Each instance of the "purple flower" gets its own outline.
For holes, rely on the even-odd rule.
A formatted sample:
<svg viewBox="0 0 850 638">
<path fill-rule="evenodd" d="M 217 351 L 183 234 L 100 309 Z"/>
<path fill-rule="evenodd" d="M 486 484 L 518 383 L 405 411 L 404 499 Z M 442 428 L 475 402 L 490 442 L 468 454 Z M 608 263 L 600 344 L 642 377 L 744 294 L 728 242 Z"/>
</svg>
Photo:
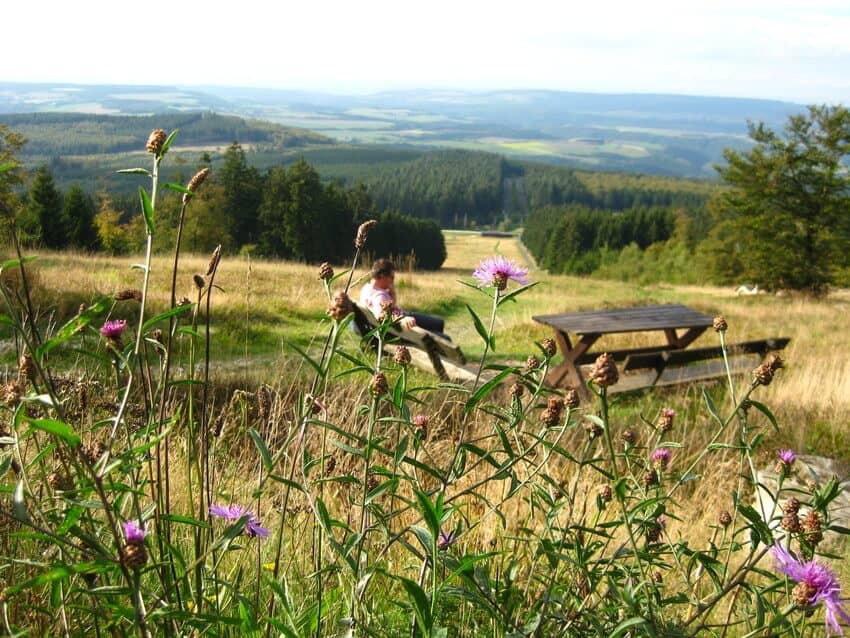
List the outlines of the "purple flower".
<svg viewBox="0 0 850 638">
<path fill-rule="evenodd" d="M 792 450 L 788 449 L 782 449 L 778 451 L 778 457 L 780 462 L 787 467 L 790 467 L 794 462 L 796 458 L 796 454 Z"/>
<path fill-rule="evenodd" d="M 527 277 L 528 270 L 520 266 L 513 261 L 502 256 L 495 256 L 487 259 L 480 263 L 473 273 L 473 277 L 477 279 L 482 286 L 491 286 L 503 291 L 507 284 L 508 280 L 513 280 L 523 285 L 528 283 Z"/>
<path fill-rule="evenodd" d="M 456 541 L 456 535 L 452 532 L 446 532 L 441 530 L 440 535 L 437 546 L 439 550 L 446 550 L 450 546 Z"/>
<path fill-rule="evenodd" d="M 668 448 L 658 448 L 651 454 L 651 459 L 654 466 L 662 471 L 666 471 L 672 454 Z"/>
<path fill-rule="evenodd" d="M 669 418 L 672 419 L 676 414 L 675 410 L 671 408 L 663 408 L 662 410 L 662 414 L 665 418 Z"/>
<path fill-rule="evenodd" d="M 111 320 L 104 323 L 99 332 L 106 338 L 112 340 L 119 340 L 127 327 L 127 320 Z"/>
<path fill-rule="evenodd" d="M 248 517 L 244 530 L 249 537 L 259 537 L 264 538 L 269 535 L 269 530 L 261 526 L 258 518 L 251 512 L 247 509 L 237 504 L 233 504 L 229 506 L 210 505 L 209 510 L 210 514 L 224 519 L 230 522 L 234 522 L 238 521 L 244 517 Z"/>
<path fill-rule="evenodd" d="M 124 537 L 127 544 L 141 544 L 144 540 L 147 534 L 146 530 L 135 521 L 129 520 L 123 523 Z"/>
<path fill-rule="evenodd" d="M 803 563 L 798 560 L 785 548 L 777 542 L 771 549 L 775 562 L 774 568 L 799 583 L 793 590 L 794 599 L 797 604 L 803 606 L 814 606 L 823 601 L 826 611 L 825 623 L 827 637 L 833 632 L 840 635 L 842 631 L 838 621 L 839 617 L 846 622 L 850 622 L 850 617 L 841 606 L 840 593 L 840 587 L 835 576 L 828 566 L 814 560 Z"/>
</svg>

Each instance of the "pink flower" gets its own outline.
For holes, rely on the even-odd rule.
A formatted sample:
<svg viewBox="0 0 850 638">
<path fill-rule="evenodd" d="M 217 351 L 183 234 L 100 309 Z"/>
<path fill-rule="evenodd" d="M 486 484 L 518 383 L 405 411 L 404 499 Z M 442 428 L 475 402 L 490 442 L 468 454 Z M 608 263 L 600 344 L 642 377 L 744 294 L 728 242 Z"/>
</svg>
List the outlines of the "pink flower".
<svg viewBox="0 0 850 638">
<path fill-rule="evenodd" d="M 513 280 L 523 285 L 528 283 L 527 277 L 528 270 L 520 266 L 513 261 L 502 256 L 495 256 L 487 259 L 480 263 L 473 273 L 473 277 L 477 279 L 482 286 L 492 286 L 500 290 L 505 288 L 508 280 Z"/>
<path fill-rule="evenodd" d="M 814 606 L 823 601 L 826 611 L 825 623 L 827 637 L 833 632 L 840 635 L 842 631 L 839 622 L 839 617 L 846 622 L 850 622 L 850 617 L 841 606 L 840 587 L 835 576 L 827 565 L 813 560 L 804 563 L 798 560 L 786 549 L 781 544 L 777 543 L 771 549 L 775 561 L 774 568 L 799 583 L 794 589 L 795 603 Z"/>
<path fill-rule="evenodd" d="M 123 523 L 123 528 L 125 541 L 129 544 L 139 544 L 143 542 L 147 534 L 146 530 L 135 521 L 129 520 Z"/>
<path fill-rule="evenodd" d="M 106 338 L 112 340 L 119 340 L 127 327 L 127 320 L 111 320 L 104 323 L 99 332 Z"/>
<path fill-rule="evenodd" d="M 658 448 L 651 454 L 651 459 L 654 466 L 662 471 L 666 471 L 672 454 L 668 448 Z"/>
<path fill-rule="evenodd" d="M 264 538 L 269 535 L 269 530 L 261 526 L 258 518 L 251 512 L 247 509 L 239 505 L 233 504 L 229 506 L 210 505 L 209 510 L 210 514 L 224 519 L 230 522 L 236 522 L 245 517 L 248 517 L 244 530 L 249 537 L 259 537 Z"/>
<path fill-rule="evenodd" d="M 787 467 L 790 467 L 794 462 L 796 458 L 796 454 L 792 450 L 788 449 L 780 449 L 777 454 L 780 462 Z"/>
<path fill-rule="evenodd" d="M 445 550 L 449 547 L 457 540 L 456 536 L 454 532 L 448 532 L 441 530 L 440 533 L 438 543 L 438 550 Z"/>
<path fill-rule="evenodd" d="M 662 410 L 662 414 L 665 418 L 669 418 L 672 419 L 676 414 L 675 410 L 671 408 L 663 408 Z"/>
</svg>

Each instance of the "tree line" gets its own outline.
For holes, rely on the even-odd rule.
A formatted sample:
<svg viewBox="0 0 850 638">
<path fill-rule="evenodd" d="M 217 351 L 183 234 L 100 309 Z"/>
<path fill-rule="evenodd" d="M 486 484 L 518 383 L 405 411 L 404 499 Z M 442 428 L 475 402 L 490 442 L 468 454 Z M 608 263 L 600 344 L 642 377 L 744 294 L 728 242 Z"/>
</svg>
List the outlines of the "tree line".
<svg viewBox="0 0 850 638">
<path fill-rule="evenodd" d="M 324 183 L 314 167 L 302 160 L 287 167 L 274 167 L 263 173 L 248 163 L 244 149 L 236 141 L 227 149 L 222 166 L 200 190 L 187 208 L 182 239 L 184 250 L 207 253 L 220 243 L 225 250 L 249 252 L 259 256 L 313 262 L 345 263 L 351 257 L 353 236 L 359 223 L 376 216 L 371 198 L 363 185 L 347 188 L 336 182 Z M 49 166 L 43 164 L 35 171 L 28 189 L 17 198 L 11 179 L 15 172 L 0 172 L 0 195 L 8 212 L 4 217 L 6 230 L 13 226 L 24 244 L 55 249 L 76 249 L 120 254 L 141 250 L 146 235 L 138 201 L 128 196 L 112 196 L 102 191 L 93 196 L 75 185 L 63 193 L 55 184 Z M 421 269 L 440 268 L 446 256 L 444 239 L 436 222 L 408 217 L 390 210 L 377 215 L 382 227 L 370 235 L 365 247 L 371 254 L 413 259 Z M 179 222 L 181 193 L 166 190 L 158 205 L 154 250 L 166 251 L 174 247 Z M 20 138 L 9 133 L 0 148 L 10 160 L 20 148 Z"/>
</svg>

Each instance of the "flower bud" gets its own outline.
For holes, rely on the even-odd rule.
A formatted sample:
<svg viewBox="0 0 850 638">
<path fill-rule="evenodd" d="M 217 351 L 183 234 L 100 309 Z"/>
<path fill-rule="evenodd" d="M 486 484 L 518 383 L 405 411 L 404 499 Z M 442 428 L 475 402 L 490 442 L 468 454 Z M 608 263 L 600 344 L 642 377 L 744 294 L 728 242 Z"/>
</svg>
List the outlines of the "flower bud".
<svg viewBox="0 0 850 638">
<path fill-rule="evenodd" d="M 146 144 L 146 149 L 148 152 L 157 156 L 161 154 L 163 146 L 168 136 L 164 130 L 160 129 L 156 129 L 151 132 Z"/>
</svg>

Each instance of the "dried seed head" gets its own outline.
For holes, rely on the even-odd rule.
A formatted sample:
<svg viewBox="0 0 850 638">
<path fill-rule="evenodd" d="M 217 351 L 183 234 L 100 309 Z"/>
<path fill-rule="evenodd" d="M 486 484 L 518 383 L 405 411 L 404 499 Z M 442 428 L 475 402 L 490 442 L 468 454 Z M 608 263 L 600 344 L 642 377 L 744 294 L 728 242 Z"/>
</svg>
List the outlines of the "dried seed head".
<svg viewBox="0 0 850 638">
<path fill-rule="evenodd" d="M 327 262 L 323 262 L 319 268 L 319 278 L 326 281 L 332 279 L 334 275 L 334 271 L 332 266 Z"/>
<path fill-rule="evenodd" d="M 580 397 L 578 392 L 573 388 L 567 388 L 565 392 L 564 402 L 567 407 L 572 410 L 578 408 L 580 404 Z"/>
<path fill-rule="evenodd" d="M 19 360 L 19 378 L 33 381 L 36 374 L 36 368 L 32 356 L 28 353 L 24 351 Z"/>
<path fill-rule="evenodd" d="M 331 476 L 336 468 L 337 460 L 335 456 L 330 456 L 327 460 L 325 466 L 325 477 Z"/>
<path fill-rule="evenodd" d="M 357 249 L 360 249 L 364 246 L 369 233 L 373 227 L 379 223 L 375 220 L 368 220 L 362 223 L 358 228 L 354 244 Z"/>
<path fill-rule="evenodd" d="M 78 308 L 78 315 L 82 315 L 87 309 L 87 305 L 85 303 L 81 303 Z"/>
<path fill-rule="evenodd" d="M 382 396 L 388 392 L 388 382 L 386 377 L 383 373 L 379 372 L 373 376 L 370 386 L 370 390 L 373 396 Z"/>
<path fill-rule="evenodd" d="M 0 401 L 8 407 L 13 408 L 17 406 L 21 399 L 26 393 L 26 387 L 21 381 L 12 381 L 0 386 Z"/>
<path fill-rule="evenodd" d="M 801 504 L 795 497 L 791 497 L 784 503 L 783 510 L 786 514 L 791 513 L 795 514 L 799 512 Z"/>
<path fill-rule="evenodd" d="M 726 319 L 722 316 L 718 316 L 713 319 L 712 327 L 715 331 L 719 333 L 720 332 L 724 332 L 728 329 L 728 325 Z"/>
<path fill-rule="evenodd" d="M 718 520 L 721 526 L 725 528 L 729 526 L 732 522 L 732 518 L 731 513 L 726 510 L 722 510 L 719 515 Z"/>
<path fill-rule="evenodd" d="M 563 410 L 565 403 L 564 399 L 559 396 L 556 395 L 548 397 L 547 402 L 547 408 L 560 414 Z"/>
<path fill-rule="evenodd" d="M 540 361 L 535 355 L 531 355 L 526 359 L 525 367 L 527 371 L 532 371 L 537 370 L 540 366 Z"/>
<path fill-rule="evenodd" d="M 257 408 L 259 417 L 264 424 L 268 422 L 271 409 L 271 395 L 268 386 L 262 385 L 258 390 L 256 395 L 257 401 Z"/>
<path fill-rule="evenodd" d="M 213 423 L 212 430 L 213 436 L 217 438 L 220 437 L 223 431 L 225 422 L 225 417 L 224 412 L 220 412 L 216 417 Z"/>
<path fill-rule="evenodd" d="M 543 424 L 549 427 L 553 427 L 559 424 L 561 419 L 561 415 L 560 411 L 548 408 L 542 413 L 541 420 Z"/>
<path fill-rule="evenodd" d="M 659 485 L 659 479 L 657 471 L 654 468 L 647 471 L 643 476 L 642 480 L 644 487 L 649 488 Z"/>
<path fill-rule="evenodd" d="M 142 292 L 137 289 L 126 289 L 115 293 L 114 298 L 116 301 L 133 300 L 141 302 L 142 298 Z"/>
<path fill-rule="evenodd" d="M 511 397 L 518 399 L 522 397 L 524 393 L 524 386 L 518 383 L 515 383 L 511 385 L 509 392 Z"/>
<path fill-rule="evenodd" d="M 796 605 L 800 607 L 809 607 L 811 604 L 811 600 L 817 593 L 817 587 L 813 584 L 802 580 L 792 589 L 792 598 Z"/>
<path fill-rule="evenodd" d="M 403 367 L 409 365 L 411 361 L 411 355 L 409 349 L 405 346 L 401 345 L 397 347 L 394 355 L 394 359 L 395 363 Z"/>
<path fill-rule="evenodd" d="M 337 321 L 340 321 L 353 311 L 353 305 L 350 298 L 344 292 L 337 292 L 334 296 L 332 302 L 327 311 L 328 316 Z"/>
<path fill-rule="evenodd" d="M 652 543 L 659 540 L 664 529 L 664 521 L 660 518 L 648 523 L 645 528 L 645 536 L 648 542 Z"/>
<path fill-rule="evenodd" d="M 156 129 L 151 132 L 146 144 L 146 148 L 148 152 L 156 156 L 160 155 L 164 144 L 168 136 L 164 130 L 160 129 Z"/>
<path fill-rule="evenodd" d="M 211 254 L 211 255 L 207 270 L 205 274 L 208 277 L 214 273 L 217 269 L 220 261 L 221 255 L 221 245 L 217 245 Z"/>
<path fill-rule="evenodd" d="M 377 317 L 378 321 L 382 323 L 388 321 L 392 321 L 394 318 L 394 302 L 390 300 L 385 300 L 380 305 L 380 311 Z"/>
<path fill-rule="evenodd" d="M 129 569 L 139 569 L 145 565 L 147 561 L 147 553 L 144 544 L 135 543 L 126 545 L 121 551 L 121 561 L 124 566 Z"/>
<path fill-rule="evenodd" d="M 587 432 L 590 439 L 593 440 L 601 436 L 603 432 L 603 428 L 597 423 L 588 421 L 585 425 L 585 429 Z"/>
<path fill-rule="evenodd" d="M 97 440 L 83 447 L 83 453 L 90 464 L 95 465 L 105 453 L 107 450 L 106 444 L 102 441 Z"/>
<path fill-rule="evenodd" d="M 665 433 L 671 430 L 673 426 L 673 422 L 675 415 L 675 410 L 668 408 L 663 408 L 657 422 L 657 428 L 661 433 Z"/>
<path fill-rule="evenodd" d="M 187 203 L 191 198 L 198 188 L 206 179 L 210 173 L 210 169 L 205 167 L 195 173 L 188 183 L 187 188 L 191 193 L 184 193 L 183 198 L 183 204 Z"/>
<path fill-rule="evenodd" d="M 621 432 L 621 437 L 624 442 L 627 446 L 634 446 L 638 439 L 637 433 L 633 429 L 628 429 Z"/>
<path fill-rule="evenodd" d="M 206 283 L 205 278 L 200 275 L 196 273 L 193 277 L 193 281 L 197 289 L 201 290 L 205 287 Z"/>
<path fill-rule="evenodd" d="M 418 414 L 413 417 L 413 423 L 417 436 L 423 441 L 427 438 L 430 421 L 429 416 L 422 414 Z"/>
<path fill-rule="evenodd" d="M 596 360 L 593 367 L 590 372 L 589 377 L 596 385 L 603 388 L 611 386 L 617 383 L 619 376 L 614 357 L 608 353 L 602 353 Z"/>
<path fill-rule="evenodd" d="M 780 523 L 781 527 L 790 533 L 799 533 L 801 530 L 801 524 L 797 512 L 793 511 L 794 512 L 786 512 Z"/>
<path fill-rule="evenodd" d="M 379 486 L 379 480 L 378 476 L 371 472 L 367 475 L 367 488 L 370 492 Z"/>
<path fill-rule="evenodd" d="M 73 485 L 67 476 L 63 473 L 55 471 L 47 475 L 47 483 L 54 491 L 66 491 L 72 489 Z"/>
<path fill-rule="evenodd" d="M 606 484 L 599 488 L 599 495 L 601 499 L 604 503 L 610 502 L 612 500 L 613 494 L 611 486 Z"/>
<path fill-rule="evenodd" d="M 758 366 L 753 372 L 753 380 L 754 384 L 767 386 L 772 382 L 775 372 L 779 369 L 784 368 L 784 361 L 777 355 L 771 354 L 765 362 Z"/>
<path fill-rule="evenodd" d="M 823 539 L 822 528 L 822 519 L 819 513 L 814 510 L 810 510 L 803 520 L 802 525 L 803 537 L 809 542 L 815 544 L 819 543 Z"/>
<path fill-rule="evenodd" d="M 183 296 L 177 301 L 177 305 L 181 307 L 186 306 L 192 305 L 192 301 L 188 298 L 189 297 Z"/>
<path fill-rule="evenodd" d="M 556 345 L 554 340 L 550 338 L 546 338 L 541 342 L 541 346 L 547 357 L 551 357 L 555 355 L 557 350 Z"/>
</svg>

